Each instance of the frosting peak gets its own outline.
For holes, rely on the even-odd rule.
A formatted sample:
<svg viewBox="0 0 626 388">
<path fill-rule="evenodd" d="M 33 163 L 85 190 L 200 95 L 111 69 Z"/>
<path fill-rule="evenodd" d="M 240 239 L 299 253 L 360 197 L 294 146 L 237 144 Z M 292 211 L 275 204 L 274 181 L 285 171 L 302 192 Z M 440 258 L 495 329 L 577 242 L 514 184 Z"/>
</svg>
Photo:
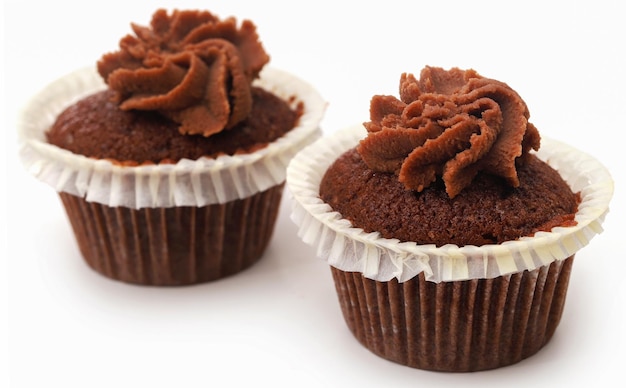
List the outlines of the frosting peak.
<svg viewBox="0 0 626 388">
<path fill-rule="evenodd" d="M 399 98 L 379 95 L 372 98 L 370 109 L 370 122 L 364 123 L 369 135 L 359 143 L 358 151 L 369 168 L 375 171 L 395 173 L 408 189 L 421 191 L 439 177 L 443 179 L 448 196 L 452 198 L 468 186 L 479 171 L 499 176 L 516 188 L 519 184 L 516 168 L 516 161 L 522 162 L 526 154 L 532 149 L 538 150 L 541 139 L 536 128 L 528 121 L 529 112 L 525 103 L 517 93 L 504 83 L 483 77 L 473 70 L 462 70 L 455 68 L 448 70 L 426 66 L 421 72 L 419 81 L 411 74 L 401 74 Z"/>
<path fill-rule="evenodd" d="M 200 134 L 208 136 L 232 127 L 247 116 L 252 106 L 251 85 L 269 59 L 258 39 L 255 24 L 245 19 L 239 28 L 234 17 L 221 20 L 209 12 L 174 10 L 170 16 L 162 9 L 154 12 L 150 28 L 132 24 L 135 35 L 127 35 L 119 41 L 120 51 L 105 54 L 98 63 L 98 71 L 112 90 L 116 91 L 117 100 L 122 110 L 155 110 L 180 124 L 179 131 L 184 134 Z"/>
</svg>

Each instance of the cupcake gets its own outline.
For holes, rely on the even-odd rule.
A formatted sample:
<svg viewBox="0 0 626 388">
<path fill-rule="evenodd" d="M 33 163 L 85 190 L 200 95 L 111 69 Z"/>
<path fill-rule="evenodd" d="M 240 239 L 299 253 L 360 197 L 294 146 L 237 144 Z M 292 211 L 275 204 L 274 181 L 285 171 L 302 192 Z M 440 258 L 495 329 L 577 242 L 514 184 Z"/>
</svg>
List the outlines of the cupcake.
<svg viewBox="0 0 626 388">
<path fill-rule="evenodd" d="M 613 191 L 611 175 L 596 159 L 561 142 L 541 137 L 536 127 L 529 122 L 529 110 L 520 96 L 505 83 L 486 78 L 471 70 L 425 67 L 418 78 L 411 74 L 401 74 L 399 98 L 390 95 L 372 97 L 369 122 L 334 132 L 302 150 L 287 167 L 287 185 L 294 199 L 292 217 L 304 242 L 315 247 L 317 255 L 329 263 L 340 306 L 348 328 L 364 347 L 381 357 L 403 365 L 433 371 L 462 372 L 485 370 L 511 365 L 538 352 L 552 337 L 561 319 L 575 253 L 600 231 Z"/>
<path fill-rule="evenodd" d="M 129 283 L 162 286 L 188 285 L 220 279 L 248 268 L 261 258 L 271 238 L 283 191 L 287 163 L 297 151 L 320 136 L 319 124 L 326 105 L 315 89 L 290 73 L 266 66 L 270 59 L 260 41 L 254 24 L 247 19 L 240 23 L 233 17 L 221 19 L 207 11 L 175 10 L 170 13 L 161 9 L 154 13 L 149 27 L 132 24 L 133 33 L 120 39 L 119 50 L 104 54 L 96 66 L 77 70 L 46 87 L 28 103 L 23 112 L 19 130 L 21 159 L 27 170 L 57 191 L 65 208 L 83 258 L 90 267 L 107 277 Z"/>
</svg>

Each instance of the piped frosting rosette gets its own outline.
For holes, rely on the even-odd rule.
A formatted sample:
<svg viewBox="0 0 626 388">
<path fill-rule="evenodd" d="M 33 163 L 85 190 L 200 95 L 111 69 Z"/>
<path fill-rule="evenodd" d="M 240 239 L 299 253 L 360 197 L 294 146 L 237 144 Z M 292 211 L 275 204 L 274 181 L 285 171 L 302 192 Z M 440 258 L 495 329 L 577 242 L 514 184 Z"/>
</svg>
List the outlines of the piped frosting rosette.
<svg viewBox="0 0 626 388">
<path fill-rule="evenodd" d="M 368 134 L 362 125 L 355 125 L 320 139 L 305 148 L 292 159 L 287 170 L 287 186 L 293 198 L 292 220 L 298 225 L 298 235 L 306 243 L 316 248 L 316 255 L 342 271 L 361 272 L 365 277 L 379 281 L 388 281 L 395 278 L 402 283 L 423 272 L 428 281 L 439 282 L 489 278 L 534 269 L 571 256 L 586 245 L 594 236 L 602 231 L 602 224 L 609 209 L 608 205 L 613 194 L 613 181 L 607 169 L 591 156 L 560 142 L 543 137 L 541 149 L 536 152 L 537 156 L 558 171 L 574 192 L 580 192 L 581 200 L 575 218 L 576 226 L 554 228 L 549 232 L 538 232 L 533 236 L 498 244 L 478 246 L 459 246 L 451 244 L 439 247 L 383 238 L 377 233 L 367 233 L 353 225 L 319 198 L 319 188 L 323 175 L 336 158 L 359 143 Z"/>
<path fill-rule="evenodd" d="M 153 15 L 150 26 L 131 25 L 135 35 L 127 35 L 119 41 L 120 50 L 106 54 L 98 62 L 98 71 L 110 88 L 116 92 L 116 98 L 122 110 L 142 110 L 157 111 L 179 124 L 179 131 L 184 134 L 200 134 L 207 136 L 229 129 L 247 117 L 252 108 L 252 96 L 250 85 L 270 59 L 259 40 L 255 24 L 246 19 L 239 25 L 234 17 L 222 19 L 207 11 L 175 10 L 170 14 L 164 9 L 159 9 Z"/>
<path fill-rule="evenodd" d="M 137 209 L 147 207 L 202 206 L 242 199 L 281 183 L 285 181 L 285 168 L 296 152 L 316 139 L 320 133 L 319 125 L 327 104 L 311 85 L 287 72 L 269 67 L 265 67 L 253 84 L 273 93 L 292 104 L 304 103 L 304 110 L 295 128 L 282 137 L 253 153 L 230 156 L 224 155 L 213 159 L 181 160 L 174 164 L 143 165 L 130 167 L 78 155 L 50 144 L 46 141 L 45 133 L 61 111 L 79 99 L 107 87 L 95 69 L 90 67 L 78 70 L 52 83 L 36 95 L 25 107 L 20 115 L 18 132 L 20 157 L 27 170 L 40 180 L 52 186 L 55 190 L 86 198 L 86 200 L 110 206 L 123 206 Z"/>
</svg>

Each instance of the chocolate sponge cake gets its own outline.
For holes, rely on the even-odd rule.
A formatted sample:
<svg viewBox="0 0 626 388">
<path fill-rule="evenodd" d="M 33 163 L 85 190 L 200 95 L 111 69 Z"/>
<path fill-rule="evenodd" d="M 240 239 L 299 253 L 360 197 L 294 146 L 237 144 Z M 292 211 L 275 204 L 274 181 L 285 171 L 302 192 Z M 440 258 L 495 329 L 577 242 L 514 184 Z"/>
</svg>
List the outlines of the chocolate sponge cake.
<svg viewBox="0 0 626 388">
<path fill-rule="evenodd" d="M 113 100 L 113 91 L 105 90 L 84 98 L 61 113 L 46 135 L 50 143 L 78 154 L 100 159 L 109 159 L 124 165 L 167 162 L 172 163 L 184 159 L 196 160 L 201 157 L 214 158 L 221 155 L 230 155 L 253 152 L 284 135 L 296 126 L 299 117 L 302 113 L 302 105 L 292 110 L 287 102 L 257 86 L 252 89 L 253 102 L 251 112 L 244 120 L 229 130 L 220 132 L 208 137 L 201 135 L 183 135 L 178 130 L 179 124 L 153 111 L 121 110 Z"/>
<path fill-rule="evenodd" d="M 442 246 L 446 244 L 471 245 L 497 244 L 527 236 L 532 236 L 535 232 L 549 230 L 554 226 L 572 225 L 578 202 L 577 197 L 554 169 L 534 156 L 517 171 L 520 183 L 519 187 L 511 189 L 501 178 L 487 174 L 478 174 L 473 183 L 451 200 L 448 196 L 442 181 L 438 181 L 421 192 L 407 190 L 392 173 L 376 173 L 368 168 L 356 150 L 352 149 L 339 157 L 327 171 L 320 185 L 320 197 L 350 222 L 368 232 L 379 232 L 382 237 Z"/>
</svg>

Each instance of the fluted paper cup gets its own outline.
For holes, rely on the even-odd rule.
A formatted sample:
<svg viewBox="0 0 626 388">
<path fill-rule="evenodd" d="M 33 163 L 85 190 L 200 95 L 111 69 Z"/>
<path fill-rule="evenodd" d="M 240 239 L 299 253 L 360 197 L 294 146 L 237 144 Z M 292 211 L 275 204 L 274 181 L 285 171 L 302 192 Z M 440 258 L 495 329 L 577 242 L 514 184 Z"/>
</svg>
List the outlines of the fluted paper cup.
<svg viewBox="0 0 626 388">
<path fill-rule="evenodd" d="M 367 233 L 353 225 L 320 199 L 319 186 L 325 172 L 334 160 L 367 135 L 362 125 L 355 125 L 320 139 L 297 154 L 287 168 L 287 186 L 293 198 L 292 220 L 298 225 L 298 234 L 304 242 L 316 248 L 317 255 L 329 263 L 344 317 L 348 326 L 357 339 L 372 352 L 395 362 L 422 369 L 457 372 L 490 369 L 515 363 L 535 353 L 549 341 L 559 323 L 564 306 L 570 273 L 575 253 L 589 243 L 592 237 L 600 232 L 613 192 L 613 181 L 608 171 L 593 157 L 560 142 L 544 138 L 537 156 L 557 170 L 574 192 L 579 192 L 581 199 L 575 218 L 577 226 L 561 227 L 500 244 L 477 246 L 459 246 L 452 244 L 439 247 L 383 238 L 377 233 Z"/>
<path fill-rule="evenodd" d="M 84 68 L 63 77 L 45 88 L 27 104 L 21 115 L 19 126 L 20 157 L 26 169 L 37 178 L 51 186 L 58 192 L 66 209 L 84 259 L 95 270 L 111 278 L 132 283 L 156 285 L 185 285 L 218 279 L 246 269 L 261 257 L 271 237 L 284 186 L 286 166 L 295 153 L 320 136 L 319 126 L 326 104 L 316 90 L 309 84 L 286 72 L 266 67 L 255 84 L 293 104 L 303 103 L 305 109 L 295 128 L 282 137 L 253 153 L 194 160 L 183 159 L 174 164 L 128 166 L 78 155 L 50 144 L 45 140 L 45 133 L 63 109 L 82 98 L 106 87 L 94 68 Z"/>
</svg>

